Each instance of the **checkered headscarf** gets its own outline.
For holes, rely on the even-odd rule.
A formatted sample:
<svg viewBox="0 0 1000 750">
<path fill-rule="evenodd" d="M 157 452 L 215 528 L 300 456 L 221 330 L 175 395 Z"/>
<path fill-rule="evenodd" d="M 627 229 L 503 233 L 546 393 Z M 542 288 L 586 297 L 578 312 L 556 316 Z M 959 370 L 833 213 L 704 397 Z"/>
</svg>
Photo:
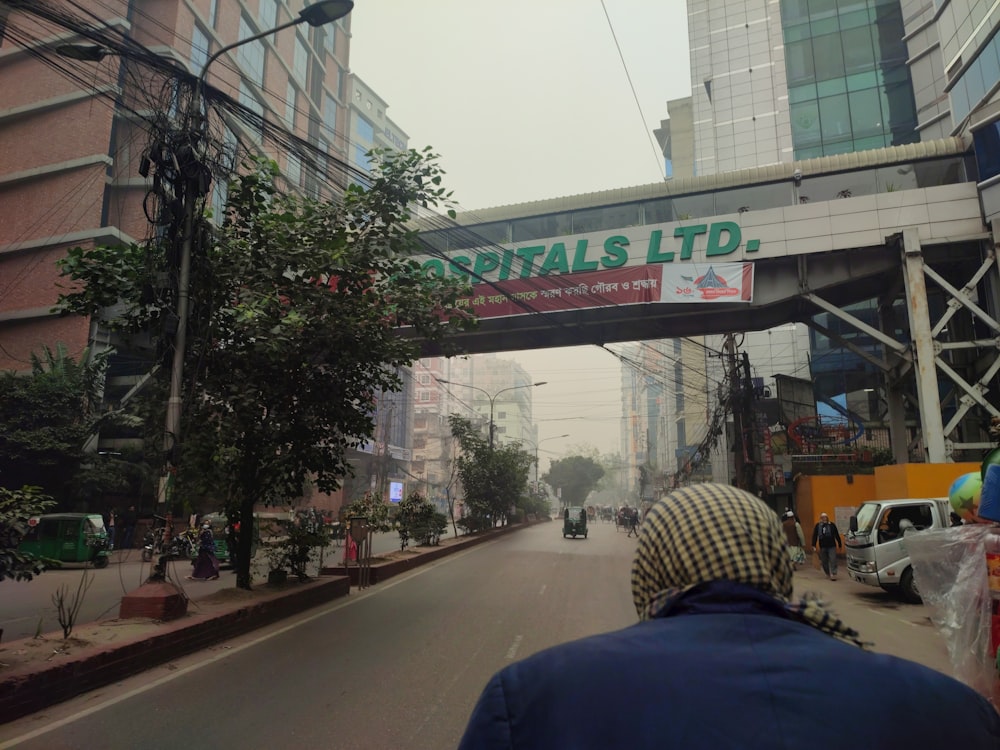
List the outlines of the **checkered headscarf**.
<svg viewBox="0 0 1000 750">
<path fill-rule="evenodd" d="M 777 515 L 761 501 L 745 491 L 726 485 L 705 483 L 679 489 L 664 497 L 651 507 L 641 528 L 631 576 L 633 598 L 640 620 L 659 617 L 685 592 L 697 585 L 717 580 L 727 580 L 747 585 L 767 593 L 784 604 L 789 616 L 849 642 L 862 645 L 857 633 L 824 609 L 813 596 L 791 604 L 793 567 L 787 550 L 785 536 Z"/>
</svg>

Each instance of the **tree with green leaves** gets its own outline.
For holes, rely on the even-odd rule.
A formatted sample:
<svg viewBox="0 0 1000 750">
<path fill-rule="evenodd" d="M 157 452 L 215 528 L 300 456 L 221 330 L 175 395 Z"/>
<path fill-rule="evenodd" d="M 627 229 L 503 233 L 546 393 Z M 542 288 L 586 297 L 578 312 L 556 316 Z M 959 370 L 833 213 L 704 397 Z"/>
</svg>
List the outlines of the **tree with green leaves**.
<svg viewBox="0 0 1000 750">
<path fill-rule="evenodd" d="M 199 248 L 192 259 L 188 345 L 185 353 L 184 412 L 175 491 L 184 499 L 211 498 L 221 502 L 231 521 L 249 520 L 257 504 L 282 505 L 298 498 L 309 480 L 322 492 L 335 491 L 351 469 L 346 453 L 372 436 L 376 394 L 401 389 L 399 369 L 419 357 L 420 339 L 439 340 L 473 322 L 455 303 L 468 289 L 460 279 L 428 279 L 413 256 L 422 249 L 409 222 L 414 206 L 432 207 L 448 200 L 434 156 L 428 150 L 374 154 L 371 177 L 366 185 L 352 185 L 336 203 L 279 194 L 275 186 L 276 165 L 263 161 L 231 183 L 223 225 L 209 240 L 199 227 Z M 67 310 L 88 314 L 100 313 L 112 300 L 120 302 L 109 324 L 123 331 L 151 331 L 172 315 L 173 296 L 157 288 L 161 271 L 171 272 L 171 256 L 153 247 L 145 252 L 124 251 L 116 255 L 77 249 L 64 264 L 64 272 L 83 286 L 62 298 Z M 239 536 L 237 587 L 250 588 L 250 535 Z"/>
<path fill-rule="evenodd" d="M 87 351 L 82 352 L 79 362 L 67 355 L 64 345 L 57 345 L 55 352 L 46 346 L 40 354 L 31 355 L 31 374 L 0 373 L 0 487 L 15 491 L 24 486 L 40 487 L 63 510 L 90 509 L 93 500 L 100 498 L 108 491 L 123 491 L 128 485 L 131 466 L 117 457 L 86 452 L 85 447 L 101 426 L 115 420 L 115 415 L 101 410 L 101 390 L 107 361 L 102 357 L 91 359 Z"/>
<path fill-rule="evenodd" d="M 458 471 L 464 491 L 465 505 L 477 519 L 489 518 L 489 525 L 494 526 L 508 515 L 510 510 L 518 506 L 526 493 L 530 467 L 534 464 L 533 455 L 524 450 L 516 443 L 500 446 L 491 445 L 469 421 L 457 415 L 450 415 L 449 420 L 453 436 L 458 440 L 462 453 L 457 460 Z"/>
<path fill-rule="evenodd" d="M 16 581 L 30 581 L 34 575 L 40 574 L 46 568 L 46 561 L 35 556 L 17 551 L 17 547 L 23 535 L 28 530 L 28 522 L 31 517 L 43 514 L 53 506 L 54 502 L 37 487 L 27 486 L 17 490 L 0 487 L 0 582 L 9 577 Z"/>
<path fill-rule="evenodd" d="M 599 481 L 604 474 L 604 468 L 591 457 L 581 456 L 572 456 L 551 462 L 549 471 L 541 477 L 544 481 L 555 489 L 561 489 L 561 502 L 563 506 L 582 506 L 591 492 L 597 487 Z"/>
</svg>

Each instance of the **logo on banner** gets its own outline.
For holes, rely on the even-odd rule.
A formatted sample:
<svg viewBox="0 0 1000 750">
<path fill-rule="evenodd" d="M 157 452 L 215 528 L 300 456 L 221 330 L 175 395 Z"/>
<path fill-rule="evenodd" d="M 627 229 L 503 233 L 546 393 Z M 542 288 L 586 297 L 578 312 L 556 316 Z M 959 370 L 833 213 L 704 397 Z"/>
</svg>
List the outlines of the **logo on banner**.
<svg viewBox="0 0 1000 750">
<path fill-rule="evenodd" d="M 700 295 L 701 299 L 709 301 L 727 297 L 739 296 L 741 289 L 729 285 L 724 277 L 716 273 L 711 265 L 706 273 L 696 278 L 682 275 L 680 278 L 691 285 L 676 289 L 676 295 L 684 297 L 692 297 Z"/>
</svg>

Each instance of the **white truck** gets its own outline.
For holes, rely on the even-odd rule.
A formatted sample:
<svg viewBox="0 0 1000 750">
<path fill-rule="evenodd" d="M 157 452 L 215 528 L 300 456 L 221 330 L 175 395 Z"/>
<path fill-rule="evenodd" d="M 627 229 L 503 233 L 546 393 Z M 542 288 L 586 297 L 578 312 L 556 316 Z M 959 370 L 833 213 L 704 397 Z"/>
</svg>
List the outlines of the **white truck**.
<svg viewBox="0 0 1000 750">
<path fill-rule="evenodd" d="M 947 498 L 927 498 L 923 499 L 897 499 L 864 502 L 850 519 L 850 530 L 845 536 L 845 541 L 848 573 L 851 579 L 868 585 L 879 586 L 889 592 L 898 593 L 906 602 L 919 603 L 921 599 L 913 577 L 913 571 L 905 544 L 905 533 L 933 528 L 937 529 L 950 527 L 951 506 Z"/>
</svg>

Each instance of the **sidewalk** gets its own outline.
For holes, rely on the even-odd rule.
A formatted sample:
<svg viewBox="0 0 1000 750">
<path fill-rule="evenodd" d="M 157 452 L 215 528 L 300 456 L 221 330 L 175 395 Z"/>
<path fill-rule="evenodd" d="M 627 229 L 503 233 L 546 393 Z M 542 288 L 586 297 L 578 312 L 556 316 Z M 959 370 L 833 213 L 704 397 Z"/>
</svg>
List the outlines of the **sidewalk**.
<svg viewBox="0 0 1000 750">
<path fill-rule="evenodd" d="M 61 632 L 0 644 L 0 723 L 5 723 L 215 644 L 337 599 L 350 593 L 349 579 L 340 568 L 325 568 L 320 576 L 307 581 L 257 585 L 251 592 L 230 588 L 188 602 L 188 613 L 178 619 L 165 622 L 146 618 L 105 620 L 76 626 L 68 640 L 63 640 Z M 505 527 L 485 533 L 443 541 L 439 547 L 417 548 L 395 556 L 393 560 L 372 565 L 372 584 L 533 524 L 529 523 Z"/>
</svg>

